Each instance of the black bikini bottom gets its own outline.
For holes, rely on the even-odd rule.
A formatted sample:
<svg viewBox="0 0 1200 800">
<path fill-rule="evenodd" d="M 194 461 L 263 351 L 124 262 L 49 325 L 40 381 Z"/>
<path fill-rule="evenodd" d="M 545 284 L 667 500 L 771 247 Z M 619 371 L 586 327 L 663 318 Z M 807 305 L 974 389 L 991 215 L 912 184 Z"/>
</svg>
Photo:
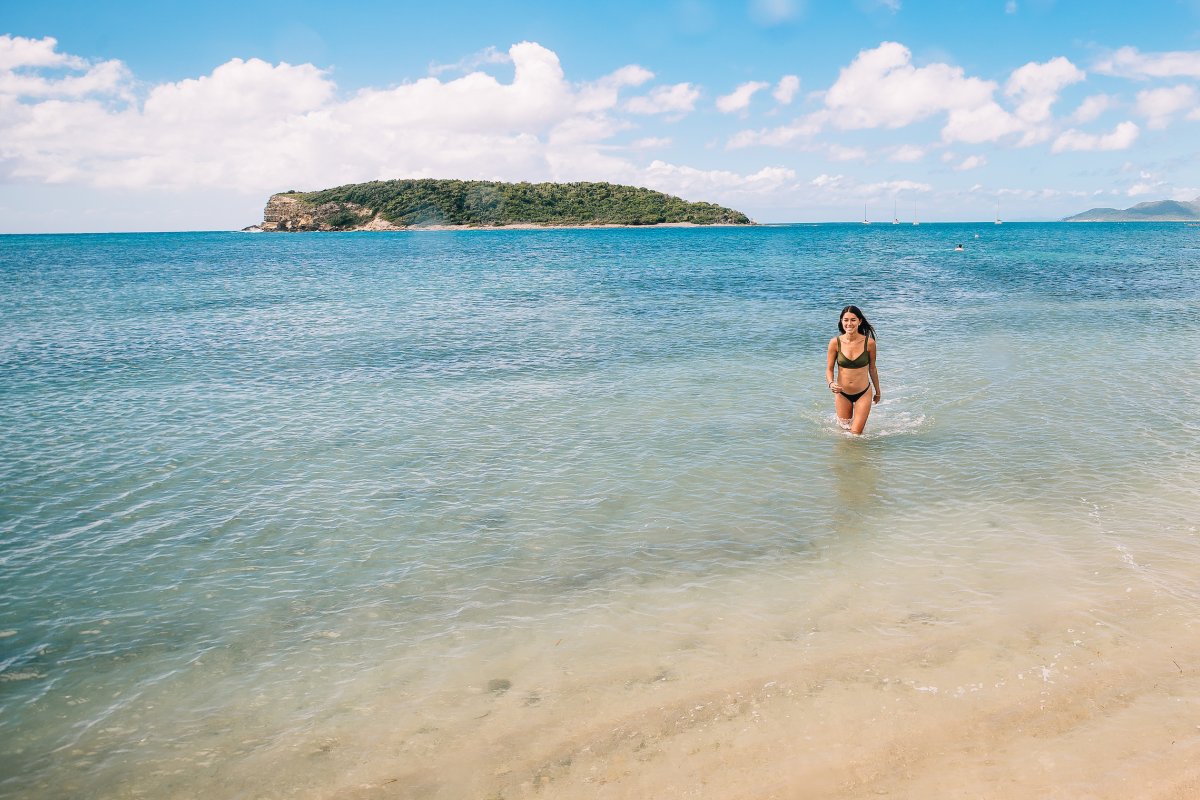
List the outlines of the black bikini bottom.
<svg viewBox="0 0 1200 800">
<path fill-rule="evenodd" d="M 869 391 L 870 387 L 868 389 L 854 394 L 849 394 L 843 391 L 839 392 L 839 393 L 853 404 L 861 397 Z"/>
</svg>

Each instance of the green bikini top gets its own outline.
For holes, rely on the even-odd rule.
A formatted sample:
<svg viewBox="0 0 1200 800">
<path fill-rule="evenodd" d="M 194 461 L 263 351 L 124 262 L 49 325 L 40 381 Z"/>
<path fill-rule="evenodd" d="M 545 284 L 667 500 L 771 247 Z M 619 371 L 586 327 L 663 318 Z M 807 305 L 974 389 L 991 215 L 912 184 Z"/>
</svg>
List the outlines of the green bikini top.
<svg viewBox="0 0 1200 800">
<path fill-rule="evenodd" d="M 870 361 L 869 358 L 868 346 L 869 340 L 864 337 L 864 348 L 862 352 L 858 357 L 851 359 L 842 354 L 841 348 L 840 335 L 837 339 L 837 363 L 840 368 L 861 368 L 869 366 Z"/>
</svg>

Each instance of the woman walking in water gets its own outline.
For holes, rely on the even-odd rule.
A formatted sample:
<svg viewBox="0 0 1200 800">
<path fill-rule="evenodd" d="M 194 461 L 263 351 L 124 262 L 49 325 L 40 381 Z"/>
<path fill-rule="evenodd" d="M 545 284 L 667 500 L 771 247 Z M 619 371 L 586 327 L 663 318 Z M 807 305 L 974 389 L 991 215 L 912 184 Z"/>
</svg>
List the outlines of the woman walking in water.
<svg viewBox="0 0 1200 800">
<path fill-rule="evenodd" d="M 876 366 L 876 338 L 874 329 L 857 306 L 848 305 L 841 312 L 838 327 L 840 335 L 832 338 L 828 343 L 826 376 L 828 385 L 835 398 L 835 409 L 839 424 L 857 436 L 863 432 L 873 403 L 881 402 L 881 394 Z M 834 373 L 835 365 L 837 369 L 836 380 Z M 873 395 L 868 393 L 874 387 Z"/>
</svg>

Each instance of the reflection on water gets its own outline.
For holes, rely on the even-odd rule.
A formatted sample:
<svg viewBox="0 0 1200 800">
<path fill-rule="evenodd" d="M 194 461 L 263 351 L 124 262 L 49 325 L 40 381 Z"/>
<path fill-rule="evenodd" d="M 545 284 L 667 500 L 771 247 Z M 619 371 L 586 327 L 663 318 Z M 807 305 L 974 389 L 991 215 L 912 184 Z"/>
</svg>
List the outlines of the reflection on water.
<svg viewBox="0 0 1200 800">
<path fill-rule="evenodd" d="M 868 516 L 877 516 L 879 499 L 876 491 L 879 478 L 880 460 L 887 441 L 871 441 L 859 437 L 843 436 L 833 441 L 828 461 L 835 491 L 831 515 L 834 530 L 838 535 L 859 533 L 863 531 Z"/>
</svg>

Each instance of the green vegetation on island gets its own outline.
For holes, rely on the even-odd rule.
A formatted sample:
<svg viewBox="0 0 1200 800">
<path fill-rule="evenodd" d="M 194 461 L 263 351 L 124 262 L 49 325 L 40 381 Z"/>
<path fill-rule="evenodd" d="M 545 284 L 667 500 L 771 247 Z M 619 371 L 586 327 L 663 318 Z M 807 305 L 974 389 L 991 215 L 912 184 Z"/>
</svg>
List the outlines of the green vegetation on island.
<svg viewBox="0 0 1200 800">
<path fill-rule="evenodd" d="M 265 230 L 337 230 L 402 228 L 428 226 L 489 227 L 511 225 L 568 226 L 607 225 L 710 224 L 745 225 L 754 223 L 742 212 L 705 202 L 688 202 L 673 196 L 643 188 L 599 182 L 554 183 L 518 183 L 425 179 L 411 179 L 352 184 L 313 192 L 287 192 L 271 197 L 261 227 Z"/>
<path fill-rule="evenodd" d="M 1148 221 L 1166 222 L 1171 221 L 1200 221 L 1200 197 L 1191 202 L 1169 200 L 1161 201 L 1143 202 L 1126 209 L 1102 208 L 1094 208 L 1076 215 L 1065 218 L 1065 222 L 1115 222 Z"/>
</svg>

